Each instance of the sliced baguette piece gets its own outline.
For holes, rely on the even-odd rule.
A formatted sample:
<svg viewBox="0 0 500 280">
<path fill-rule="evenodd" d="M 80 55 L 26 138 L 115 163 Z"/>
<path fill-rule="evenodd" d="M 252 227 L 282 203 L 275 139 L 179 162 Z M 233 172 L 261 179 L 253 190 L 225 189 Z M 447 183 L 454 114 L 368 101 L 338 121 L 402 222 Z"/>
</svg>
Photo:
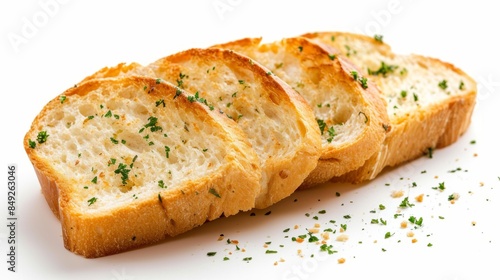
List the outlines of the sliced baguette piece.
<svg viewBox="0 0 500 280">
<path fill-rule="evenodd" d="M 386 167 L 393 167 L 432 152 L 433 149 L 445 147 L 457 141 L 460 136 L 468 129 L 475 104 L 477 92 L 476 82 L 462 70 L 451 64 L 434 58 L 414 54 L 404 55 L 394 53 L 389 45 L 382 42 L 382 37 L 374 38 L 363 35 L 344 32 L 317 32 L 303 35 L 311 39 L 331 46 L 337 49 L 338 53 L 349 59 L 362 70 L 364 75 L 377 84 L 387 102 L 387 111 L 391 121 L 391 130 L 383 145 L 379 146 L 379 151 L 362 167 L 334 180 L 338 181 L 359 182 L 373 179 Z"/>
<path fill-rule="evenodd" d="M 253 208 L 260 189 L 260 170 L 258 158 L 244 134 L 239 127 L 219 114 L 211 111 L 201 104 L 190 102 L 185 94 L 173 85 L 151 78 L 130 76 L 122 78 L 93 79 L 69 89 L 49 102 L 36 117 L 24 139 L 24 147 L 39 179 L 43 193 L 51 209 L 61 222 L 64 245 L 68 250 L 88 258 L 100 257 L 151 244 L 179 234 L 222 216 L 230 216 Z"/>
<path fill-rule="evenodd" d="M 151 69 L 140 64 L 136 62 L 127 63 L 123 62 L 115 66 L 111 67 L 104 67 L 92 74 L 84 78 L 81 82 L 84 82 L 95 79 L 110 78 L 122 77 L 133 76 L 139 76 L 154 77 L 154 73 Z"/>
<path fill-rule="evenodd" d="M 256 201 L 256 208 L 265 208 L 289 196 L 297 189 L 312 170 L 316 167 L 320 154 L 321 142 L 320 133 L 312 111 L 303 98 L 277 77 L 268 74 L 269 70 L 247 57 L 228 50 L 214 49 L 190 49 L 164 57 L 148 65 L 154 72 L 157 77 L 173 83 L 191 93 L 190 100 L 203 103 L 213 110 L 230 118 L 239 125 L 248 137 L 260 160 L 262 171 L 261 192 Z"/>
<path fill-rule="evenodd" d="M 308 103 L 313 110 L 322 135 L 322 150 L 318 165 L 302 184 L 301 188 L 307 188 L 326 181 L 361 167 L 378 149 L 385 139 L 386 133 L 385 127 L 390 123 L 385 109 L 386 105 L 376 86 L 368 81 L 364 84 L 360 82 L 361 76 L 354 80 L 352 72 L 358 70 L 347 60 L 342 57 L 336 57 L 332 49 L 303 37 L 292 37 L 269 43 L 262 43 L 262 38 L 246 38 L 214 46 L 220 48 L 227 48 L 246 55 L 267 67 L 274 74 L 293 87 Z"/>
</svg>

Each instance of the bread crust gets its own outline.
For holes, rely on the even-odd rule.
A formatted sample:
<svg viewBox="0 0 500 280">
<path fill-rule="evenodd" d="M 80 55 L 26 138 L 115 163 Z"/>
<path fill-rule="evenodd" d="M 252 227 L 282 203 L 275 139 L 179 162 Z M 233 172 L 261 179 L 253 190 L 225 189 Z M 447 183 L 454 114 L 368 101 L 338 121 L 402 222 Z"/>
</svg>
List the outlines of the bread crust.
<svg viewBox="0 0 500 280">
<path fill-rule="evenodd" d="M 366 118 L 366 122 L 356 131 L 351 131 L 357 135 L 349 141 L 341 144 L 323 142 L 321 155 L 316 168 L 312 171 L 301 185 L 301 189 L 308 188 L 327 181 L 336 176 L 340 176 L 361 166 L 378 150 L 378 146 L 382 144 L 386 136 L 385 126 L 389 125 L 389 119 L 385 110 L 386 104 L 375 84 L 368 81 L 366 90 L 360 83 L 353 78 L 352 71 L 361 72 L 355 65 L 341 56 L 332 57 L 337 51 L 324 44 L 314 42 L 304 37 L 292 37 L 269 43 L 262 43 L 262 38 L 246 38 L 213 46 L 212 47 L 230 49 L 248 56 L 262 64 L 290 85 L 301 80 L 305 85 L 296 89 L 309 102 L 309 106 L 317 111 L 316 119 L 321 119 L 321 109 L 315 108 L 319 104 L 327 102 L 332 94 L 344 99 L 344 104 L 338 105 L 333 103 L 333 107 L 344 105 L 346 107 L 360 107 L 359 111 L 351 112 L 347 120 L 358 118 Z M 294 68 L 287 71 L 286 65 L 290 60 L 297 61 L 300 65 L 300 72 Z M 284 67 L 282 62 L 279 68 L 273 69 L 276 60 L 286 61 Z M 340 116 L 343 112 L 334 113 L 333 118 Z M 310 80 L 313 71 L 316 75 L 315 80 Z M 323 138 L 329 136 L 325 132 Z"/>
<path fill-rule="evenodd" d="M 262 191 L 256 201 L 256 208 L 265 208 L 289 196 L 297 189 L 312 170 L 316 167 L 320 153 L 320 134 L 312 110 L 301 96 L 294 91 L 290 86 L 268 72 L 262 65 L 246 56 L 224 49 L 208 48 L 210 49 L 191 49 L 164 57 L 149 65 L 154 71 L 156 76 L 171 82 L 181 82 L 177 79 L 181 74 L 189 75 L 190 79 L 183 79 L 182 84 L 188 91 L 195 92 L 199 91 L 201 96 L 207 99 L 209 103 L 217 103 L 216 94 L 228 93 L 226 88 L 220 83 L 200 86 L 193 80 L 195 75 L 198 80 L 209 72 L 216 76 L 219 68 L 228 67 L 238 76 L 250 77 L 252 83 L 262 89 L 258 98 L 249 97 L 270 110 L 279 110 L 294 127 L 282 124 L 283 128 L 294 130 L 297 135 L 296 139 L 289 139 L 279 140 L 281 129 L 269 129 L 271 146 L 260 148 L 258 143 L 253 147 L 265 151 L 260 154 L 262 171 Z M 284 155 L 273 154 L 266 151 L 271 149 L 278 151 L 283 150 L 294 145 L 293 150 Z M 243 130 L 264 124 L 254 120 L 249 123 L 241 124 Z M 241 102 L 251 106 L 253 101 L 247 101 L 243 90 L 238 93 Z M 260 142 L 257 135 L 248 135 L 255 143 Z M 222 112 L 226 109 L 221 105 L 218 109 Z M 240 84 L 246 79 L 241 78 Z"/>
<path fill-rule="evenodd" d="M 260 191 L 260 170 L 257 157 L 241 130 L 231 122 L 215 113 L 211 112 L 201 105 L 188 101 L 186 95 L 171 85 L 151 78 L 141 77 L 127 77 L 116 79 L 92 79 L 62 93 L 70 100 L 98 88 L 104 88 L 110 91 L 109 98 L 115 98 L 114 93 L 124 87 L 133 87 L 142 94 L 139 98 L 148 99 L 151 104 L 160 97 L 168 100 L 170 106 L 180 114 L 190 114 L 198 118 L 218 132 L 227 149 L 224 164 L 214 172 L 202 175 L 195 180 L 187 181 L 177 188 L 169 189 L 160 188 L 152 194 L 126 205 L 120 205 L 104 211 L 85 212 L 76 206 L 75 185 L 82 184 L 68 174 L 61 174 L 60 170 L 54 169 L 50 159 L 41 157 L 37 152 L 37 148 L 30 147 L 30 140 L 36 138 L 36 133 L 44 128 L 44 116 L 62 106 L 58 96 L 47 104 L 33 122 L 24 140 L 24 147 L 39 179 L 43 194 L 51 209 L 61 222 L 64 245 L 68 250 L 88 258 L 95 258 L 121 252 L 160 241 L 187 231 L 204 223 L 221 217 L 233 215 L 254 208 L 256 194 Z M 142 90 L 144 86 L 155 89 L 147 93 Z"/>
<path fill-rule="evenodd" d="M 347 182 L 358 183 L 373 179 L 387 167 L 394 167 L 415 159 L 436 148 L 443 148 L 457 141 L 460 136 L 464 134 L 470 125 L 473 111 L 475 106 L 477 91 L 476 82 L 462 70 L 450 63 L 445 62 L 438 59 L 414 54 L 406 57 L 393 53 L 389 45 L 364 35 L 341 32 L 318 32 L 303 35 L 309 38 L 328 44 L 337 49 L 339 54 L 347 57 L 348 53 L 335 43 L 336 39 L 341 38 L 348 42 L 363 42 L 367 49 L 362 50 L 367 55 L 373 56 L 373 61 L 390 60 L 401 57 L 416 64 L 422 65 L 427 69 L 443 69 L 460 77 L 467 86 L 460 94 L 452 95 L 440 101 L 432 102 L 428 105 L 419 107 L 403 115 L 391 116 L 390 130 L 384 143 L 379 149 L 363 166 L 358 169 L 332 179 L 335 182 Z M 384 77 L 376 76 L 372 79 L 380 86 L 383 95 L 387 97 L 391 89 Z M 360 69 L 368 69 L 372 66 L 365 64 L 363 58 L 358 59 L 352 52 L 347 58 L 357 64 Z"/>
</svg>

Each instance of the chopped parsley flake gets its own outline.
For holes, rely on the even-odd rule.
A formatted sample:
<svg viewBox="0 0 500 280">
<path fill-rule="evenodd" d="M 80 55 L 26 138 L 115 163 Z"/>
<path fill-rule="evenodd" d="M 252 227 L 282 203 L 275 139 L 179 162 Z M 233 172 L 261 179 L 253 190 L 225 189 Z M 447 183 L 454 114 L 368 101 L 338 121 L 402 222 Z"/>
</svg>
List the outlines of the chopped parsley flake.
<svg viewBox="0 0 500 280">
<path fill-rule="evenodd" d="M 216 255 L 216 252 L 209 252 L 208 251 L 207 256 L 211 256 L 209 257 L 214 256 Z"/>
<path fill-rule="evenodd" d="M 322 244 L 320 247 L 320 250 L 326 252 L 328 252 L 328 254 L 333 254 L 338 252 L 334 250 L 333 249 L 333 245 Z"/>
<path fill-rule="evenodd" d="M 443 80 L 439 82 L 438 86 L 442 89 L 444 90 L 447 89 L 448 85 L 447 84 L 447 80 Z"/>
<path fill-rule="evenodd" d="M 387 77 L 387 75 L 394 72 L 398 67 L 399 66 L 394 65 L 389 65 L 382 61 L 380 66 L 379 69 L 375 70 L 368 69 L 368 71 L 369 75 L 378 76 L 378 75 L 382 75 L 383 77 Z"/>
<path fill-rule="evenodd" d="M 161 188 L 167 188 L 167 186 L 165 185 L 163 180 L 159 180 L 161 181 L 158 181 L 158 186 Z"/>
<path fill-rule="evenodd" d="M 423 218 L 421 216 L 418 220 L 415 216 L 410 216 L 410 218 L 408 220 L 413 224 L 420 226 L 422 226 L 423 222 Z"/>
<path fill-rule="evenodd" d="M 374 39 L 378 42 L 383 43 L 383 35 L 375 34 L 374 37 Z"/>
<path fill-rule="evenodd" d="M 31 140 L 31 139 L 28 140 L 29 144 L 29 146 L 32 150 L 33 149 L 36 147 L 36 142 Z"/>
<path fill-rule="evenodd" d="M 161 106 L 159 105 L 163 105 L 164 108 L 166 106 L 165 103 L 164 99 L 160 99 L 155 102 L 156 107 Z"/>
<path fill-rule="evenodd" d="M 425 153 L 425 156 L 426 154 L 429 158 L 433 158 L 433 154 L 434 148 L 430 147 L 429 147 Z"/>
<path fill-rule="evenodd" d="M 144 128 L 150 128 L 151 132 L 161 131 L 163 130 L 162 127 L 157 125 L 158 118 L 152 116 L 148 118 L 148 123 L 144 125 Z"/>
<path fill-rule="evenodd" d="M 67 98 L 65 97 L 67 96 L 61 95 L 59 98 L 60 101 L 62 105 L 63 104 Z"/>
<path fill-rule="evenodd" d="M 415 205 L 413 203 L 412 205 L 409 201 L 409 198 L 407 197 L 406 196 L 400 204 L 399 207 L 403 208 L 412 207 Z"/>
<path fill-rule="evenodd" d="M 167 146 L 164 147 L 165 149 L 166 158 L 170 158 L 169 157 L 170 148 Z"/>
<path fill-rule="evenodd" d="M 329 144 L 330 143 L 332 142 L 335 135 L 335 131 L 333 126 L 329 128 L 327 132 L 328 132 L 329 137 L 330 136 L 327 140 Z"/>
<path fill-rule="evenodd" d="M 40 131 L 37 136 L 37 141 L 40 145 L 41 144 L 46 142 L 48 137 L 49 137 L 49 134 L 47 134 L 47 131 Z"/>
<path fill-rule="evenodd" d="M 213 188 L 210 188 L 209 191 L 209 193 L 219 198 L 221 198 L 221 197 L 217 191 Z"/>
<path fill-rule="evenodd" d="M 182 90 L 178 88 L 177 87 L 176 92 L 173 98 L 174 99 L 175 99 L 182 94 Z"/>
<path fill-rule="evenodd" d="M 129 176 L 128 175 L 131 170 L 126 168 L 127 166 L 126 164 L 120 163 L 118 167 L 114 172 L 116 174 L 121 174 L 121 178 L 123 186 L 124 185 L 126 185 L 127 181 L 129 178 Z"/>
<path fill-rule="evenodd" d="M 95 197 L 90 198 L 88 201 L 87 199 L 88 205 L 89 206 L 93 204 L 97 201 L 97 198 Z"/>
<path fill-rule="evenodd" d="M 324 132 L 324 131 L 326 127 L 326 122 L 325 124 L 324 120 L 320 119 L 316 119 L 317 122 L 322 136 Z"/>
</svg>

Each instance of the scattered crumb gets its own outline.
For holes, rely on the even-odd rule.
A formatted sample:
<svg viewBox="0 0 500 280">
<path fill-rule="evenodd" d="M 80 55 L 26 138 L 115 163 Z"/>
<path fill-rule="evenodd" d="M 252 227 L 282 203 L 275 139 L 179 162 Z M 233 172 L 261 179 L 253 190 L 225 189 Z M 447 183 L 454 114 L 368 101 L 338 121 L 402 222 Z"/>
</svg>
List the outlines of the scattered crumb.
<svg viewBox="0 0 500 280">
<path fill-rule="evenodd" d="M 414 237 L 412 240 L 412 243 L 416 243 L 417 241 L 416 237 L 415 239 Z"/>
<path fill-rule="evenodd" d="M 404 196 L 404 191 L 400 190 L 396 191 L 394 191 L 391 193 L 391 197 L 395 198 L 399 198 Z"/>
<path fill-rule="evenodd" d="M 294 228 L 294 229 L 298 229 L 299 227 L 299 225 L 295 225 Z"/>
<path fill-rule="evenodd" d="M 324 232 L 320 235 L 322 236 L 323 240 L 329 240 L 330 236 L 328 232 Z"/>
<path fill-rule="evenodd" d="M 457 193 L 452 193 L 454 194 L 450 195 L 449 199 L 451 204 L 454 204 L 456 200 L 457 201 L 460 197 L 461 196 Z"/>
<path fill-rule="evenodd" d="M 339 234 L 341 235 L 337 236 L 336 240 L 342 242 L 346 242 L 348 239 L 349 238 L 348 235 L 344 234 Z"/>
<path fill-rule="evenodd" d="M 474 153 L 473 156 L 476 157 L 479 155 L 476 153 Z"/>
<path fill-rule="evenodd" d="M 320 228 L 320 224 L 319 223 L 315 223 L 314 227 L 316 228 Z"/>
<path fill-rule="evenodd" d="M 339 264 L 341 264 L 345 263 L 345 258 L 339 258 L 338 261 Z"/>
<path fill-rule="evenodd" d="M 410 231 L 407 233 L 407 237 L 413 237 L 414 236 L 414 232 Z"/>
<path fill-rule="evenodd" d="M 400 225 L 402 229 L 403 228 L 404 229 L 405 227 L 406 229 L 408 224 L 406 220 L 405 220 L 403 221 L 402 221 Z"/>
<path fill-rule="evenodd" d="M 424 197 L 424 194 L 419 194 L 421 195 L 419 195 L 414 199 L 418 202 L 422 202 Z"/>
<path fill-rule="evenodd" d="M 482 188 L 484 186 L 484 182 L 481 182 L 479 183 Z"/>
<path fill-rule="evenodd" d="M 312 233 L 318 233 L 319 231 L 319 229 L 317 228 L 312 228 L 307 230 L 309 231 L 307 232 Z"/>
<path fill-rule="evenodd" d="M 476 222 L 474 221 L 472 221 L 472 226 L 476 226 Z"/>
<path fill-rule="evenodd" d="M 224 239 L 224 235 L 222 234 L 218 237 L 217 241 L 222 241 Z"/>
<path fill-rule="evenodd" d="M 436 175 L 435 174 L 434 178 L 437 179 L 440 177 Z"/>
</svg>

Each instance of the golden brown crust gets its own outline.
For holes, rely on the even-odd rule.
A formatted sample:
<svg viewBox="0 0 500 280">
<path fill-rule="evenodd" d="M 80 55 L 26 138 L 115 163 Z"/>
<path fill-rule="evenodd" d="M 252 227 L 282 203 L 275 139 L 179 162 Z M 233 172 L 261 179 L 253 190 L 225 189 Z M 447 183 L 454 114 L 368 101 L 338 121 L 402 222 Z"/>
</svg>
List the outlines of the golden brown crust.
<svg viewBox="0 0 500 280">
<path fill-rule="evenodd" d="M 130 77 L 121 79 L 93 79 L 67 91 L 63 94 L 71 99 L 73 95 L 84 95 L 95 88 L 105 88 L 111 92 L 109 98 L 117 98 L 112 92 L 128 86 L 136 87 L 138 92 L 144 92 L 141 98 L 150 99 L 152 105 L 160 96 L 170 101 L 182 115 L 186 111 L 202 119 L 205 125 L 213 126 L 214 131 L 220 131 L 220 140 L 225 142 L 229 152 L 225 159 L 226 163 L 215 173 L 202 175 L 195 181 L 189 181 L 178 188 L 170 189 L 161 189 L 144 199 L 125 205 L 111 207 L 109 211 L 88 213 L 80 211 L 74 196 L 75 179 L 54 169 L 49 159 L 40 157 L 37 153 L 37 148 L 30 148 L 30 142 L 43 127 L 43 116 L 49 112 L 57 110 L 61 103 L 58 97 L 49 102 L 35 119 L 30 130 L 25 137 L 24 146 L 37 174 L 44 195 L 51 209 L 61 222 L 64 244 L 67 249 L 88 258 L 93 258 L 121 252 L 137 247 L 154 243 L 164 239 L 184 232 L 223 215 L 228 216 L 253 208 L 256 196 L 260 189 L 259 184 L 260 171 L 257 158 L 240 129 L 233 123 L 210 111 L 200 104 L 192 103 L 174 87 L 165 83 L 159 83 L 154 79 L 142 77 Z M 147 94 L 143 89 L 144 85 L 155 89 Z"/>
<path fill-rule="evenodd" d="M 248 56 L 272 70 L 279 58 L 289 65 L 292 58 L 300 64 L 300 72 L 294 68 L 289 72 L 281 66 L 273 72 L 281 78 L 290 84 L 300 81 L 306 85 L 297 90 L 310 102 L 309 106 L 313 107 L 320 103 L 327 102 L 331 95 L 343 96 L 347 107 L 356 106 L 360 108 L 359 112 L 353 112 L 351 118 L 357 118 L 362 113 L 366 118 L 366 123 L 359 130 L 353 139 L 340 145 L 323 143 L 321 156 L 317 166 L 302 183 L 301 188 L 307 188 L 325 182 L 334 177 L 359 168 L 364 162 L 378 150 L 378 146 L 384 141 L 386 132 L 383 127 L 390 123 L 385 109 L 386 105 L 376 85 L 368 80 L 368 88 L 364 89 L 352 76 L 352 71 L 362 72 L 349 61 L 340 56 L 333 59 L 331 55 L 339 52 L 327 45 L 314 42 L 303 37 L 291 37 L 276 42 L 263 44 L 261 38 L 244 38 L 211 47 L 230 49 Z M 318 111 L 317 119 L 323 119 Z M 314 72 L 317 76 L 310 76 Z M 315 79 L 310 81 L 311 77 Z"/>
<path fill-rule="evenodd" d="M 287 85 L 272 75 L 269 75 L 268 70 L 255 61 L 229 50 L 213 48 L 209 49 L 192 49 L 177 53 L 160 59 L 148 66 L 154 70 L 157 76 L 168 81 L 179 83 L 178 78 L 182 73 L 191 77 L 184 80 L 182 85 L 192 92 L 198 92 L 211 103 L 217 103 L 215 95 L 222 92 L 228 93 L 223 84 L 212 84 L 200 89 L 197 84 L 190 81 L 196 73 L 198 78 L 208 72 L 216 73 L 220 66 L 229 67 L 233 73 L 249 78 L 253 84 L 257 84 L 263 90 L 259 93 L 258 102 L 264 106 L 276 111 L 278 106 L 283 114 L 287 114 L 287 118 L 293 122 L 296 128 L 283 125 L 287 129 L 294 129 L 299 134 L 297 139 L 287 139 L 293 143 L 297 143 L 293 153 L 281 156 L 268 153 L 262 163 L 263 173 L 263 192 L 256 200 L 256 208 L 265 208 L 287 197 L 295 191 L 307 176 L 315 167 L 320 154 L 320 134 L 312 111 L 303 98 Z M 289 145 L 276 139 L 271 139 L 273 147 L 265 147 L 269 149 L 279 150 Z M 249 126 L 259 126 L 266 125 L 254 121 Z M 197 65 L 187 67 L 184 63 L 192 63 Z M 270 136 L 276 133 L 280 134 L 280 131 L 270 132 Z M 213 70 L 212 65 L 219 65 Z M 256 135 L 248 135 L 256 139 Z"/>
<path fill-rule="evenodd" d="M 379 152 L 375 154 L 359 169 L 333 179 L 333 181 L 351 182 L 357 183 L 374 178 L 387 167 L 396 166 L 422 156 L 430 149 L 445 147 L 457 141 L 460 136 L 466 131 L 470 124 L 471 116 L 474 108 L 477 89 L 475 81 L 460 69 L 449 63 L 433 58 L 416 55 L 411 55 L 405 59 L 429 69 L 441 69 L 450 73 L 456 73 L 468 87 L 461 93 L 413 110 L 405 114 L 391 116 L 391 125 L 389 133 L 384 144 L 379 147 Z M 364 56 L 373 56 L 374 60 L 385 59 L 389 61 L 399 57 L 391 51 L 390 46 L 367 36 L 343 32 L 321 32 L 305 34 L 309 38 L 316 39 L 340 49 L 340 45 L 349 42 L 356 46 L 364 45 L 366 49 L 352 50 L 348 58 L 363 69 L 374 67 L 365 64 Z M 392 90 L 384 77 L 376 76 L 372 79 L 385 91 Z M 345 50 L 340 50 L 339 54 L 348 55 Z M 334 41 L 328 41 L 333 35 Z M 382 93 L 388 96 L 388 91 Z M 359 51 L 355 55 L 353 51 Z"/>
<path fill-rule="evenodd" d="M 112 78 L 130 76 L 144 76 L 153 77 L 154 73 L 149 69 L 136 62 L 130 63 L 119 63 L 118 65 L 111 67 L 104 67 L 100 69 L 96 72 L 84 78 L 81 82 L 89 81 L 93 79 Z"/>
</svg>

